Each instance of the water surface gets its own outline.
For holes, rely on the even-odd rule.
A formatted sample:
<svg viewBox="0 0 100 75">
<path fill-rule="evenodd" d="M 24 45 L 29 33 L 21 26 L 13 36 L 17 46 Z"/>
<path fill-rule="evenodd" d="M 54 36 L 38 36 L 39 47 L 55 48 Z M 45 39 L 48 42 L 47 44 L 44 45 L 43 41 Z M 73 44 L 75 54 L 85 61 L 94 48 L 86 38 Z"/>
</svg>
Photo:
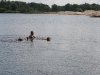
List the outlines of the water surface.
<svg viewBox="0 0 100 75">
<path fill-rule="evenodd" d="M 42 14 L 0 14 L 0 75 L 100 75 L 100 19 L 98 18 L 92 18 L 88 16 L 80 15 L 68 15 Z M 52 41 L 48 42 L 45 40 L 40 40 L 36 39 L 32 42 L 28 41 L 25 41 L 25 40 L 21 42 L 16 41 L 15 39 L 20 37 L 23 38 L 29 35 L 31 30 L 33 30 L 35 34 L 35 36 L 41 38 L 50 36 Z"/>
</svg>

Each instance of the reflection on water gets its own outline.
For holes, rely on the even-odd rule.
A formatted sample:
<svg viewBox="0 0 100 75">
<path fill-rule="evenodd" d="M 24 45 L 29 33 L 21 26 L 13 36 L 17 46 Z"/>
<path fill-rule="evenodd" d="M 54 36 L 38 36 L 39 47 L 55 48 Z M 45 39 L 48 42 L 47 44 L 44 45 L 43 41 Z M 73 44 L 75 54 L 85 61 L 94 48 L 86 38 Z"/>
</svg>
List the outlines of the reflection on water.
<svg viewBox="0 0 100 75">
<path fill-rule="evenodd" d="M 100 75 L 100 49 L 100 24 L 99 18 L 91 18 L 87 16 L 71 15 L 60 15 L 34 14 L 0 14 L 0 75 Z M 27 37 L 31 30 L 33 30 L 35 34 L 38 38 L 33 40 L 33 42 L 25 40 L 20 42 L 15 40 L 16 39 L 20 37 L 23 38 Z M 42 37 L 47 37 L 49 36 L 51 37 L 51 41 L 41 40 Z"/>
</svg>

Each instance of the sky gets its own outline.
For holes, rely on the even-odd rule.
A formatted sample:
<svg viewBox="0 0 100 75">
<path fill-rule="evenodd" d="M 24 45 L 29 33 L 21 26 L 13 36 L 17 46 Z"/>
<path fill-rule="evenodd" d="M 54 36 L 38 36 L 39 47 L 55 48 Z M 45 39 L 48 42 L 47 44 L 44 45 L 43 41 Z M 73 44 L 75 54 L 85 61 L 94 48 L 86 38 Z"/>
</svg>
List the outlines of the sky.
<svg viewBox="0 0 100 75">
<path fill-rule="evenodd" d="M 50 6 L 54 4 L 56 4 L 62 6 L 68 3 L 73 4 L 82 4 L 87 3 L 92 4 L 93 3 L 100 4 L 100 0 L 9 0 L 12 1 L 18 1 L 29 2 L 33 2 L 46 4 Z"/>
</svg>

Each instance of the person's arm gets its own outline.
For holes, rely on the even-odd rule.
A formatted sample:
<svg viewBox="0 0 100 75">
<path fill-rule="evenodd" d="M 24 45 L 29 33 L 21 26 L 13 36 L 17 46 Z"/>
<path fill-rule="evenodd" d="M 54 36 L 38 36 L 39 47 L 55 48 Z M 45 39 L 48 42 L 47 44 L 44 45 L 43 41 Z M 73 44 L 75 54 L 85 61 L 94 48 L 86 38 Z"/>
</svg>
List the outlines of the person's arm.
<svg viewBox="0 0 100 75">
<path fill-rule="evenodd" d="M 42 40 L 47 40 L 47 38 L 42 38 Z"/>
<path fill-rule="evenodd" d="M 31 36 L 34 38 L 36 38 L 36 36 Z"/>
</svg>

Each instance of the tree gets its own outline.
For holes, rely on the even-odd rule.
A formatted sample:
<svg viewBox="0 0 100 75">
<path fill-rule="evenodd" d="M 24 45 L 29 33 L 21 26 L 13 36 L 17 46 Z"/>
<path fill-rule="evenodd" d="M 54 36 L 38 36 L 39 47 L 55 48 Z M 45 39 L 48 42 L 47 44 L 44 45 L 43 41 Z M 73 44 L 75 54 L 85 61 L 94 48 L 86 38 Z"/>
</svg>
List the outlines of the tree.
<svg viewBox="0 0 100 75">
<path fill-rule="evenodd" d="M 99 5 L 94 3 L 93 3 L 91 7 L 92 7 L 92 10 L 99 10 Z"/>
<path fill-rule="evenodd" d="M 70 10 L 73 11 L 75 11 L 79 6 L 77 4 L 73 4 L 73 6 L 72 4 Z"/>
<path fill-rule="evenodd" d="M 11 5 L 11 10 L 15 11 L 18 7 L 17 4 L 13 3 Z"/>
<path fill-rule="evenodd" d="M 94 4 L 89 4 L 87 3 L 79 5 L 75 4 L 71 4 L 67 3 L 66 5 L 62 6 L 58 6 L 55 4 L 52 5 L 51 8 L 47 5 L 42 3 L 37 3 L 33 2 L 29 3 L 18 1 L 14 1 L 4 0 L 0 0 L 0 12 L 15 12 L 28 13 L 32 13 L 36 12 L 34 13 L 46 12 L 53 11 L 51 12 L 65 11 L 77 11 L 81 12 L 87 10 L 100 10 L 100 5 L 93 3 Z"/>
<path fill-rule="evenodd" d="M 58 7 L 55 3 L 53 6 L 52 4 L 52 10 L 53 12 L 57 12 L 58 11 Z"/>
<path fill-rule="evenodd" d="M 2 13 L 6 11 L 6 9 L 4 8 L 0 8 L 0 13 Z"/>
<path fill-rule="evenodd" d="M 92 6 L 90 4 L 86 3 L 84 4 L 83 5 L 83 9 L 86 10 L 92 10 Z"/>
<path fill-rule="evenodd" d="M 47 4 L 45 7 L 45 12 L 49 12 L 51 10 L 49 6 Z"/>
<path fill-rule="evenodd" d="M 64 8 L 65 11 L 69 11 L 71 6 L 69 3 L 65 5 Z"/>
<path fill-rule="evenodd" d="M 76 8 L 75 11 L 77 12 L 81 12 L 84 11 L 80 8 Z"/>
<path fill-rule="evenodd" d="M 58 11 L 64 11 L 64 6 L 58 6 Z"/>
</svg>

